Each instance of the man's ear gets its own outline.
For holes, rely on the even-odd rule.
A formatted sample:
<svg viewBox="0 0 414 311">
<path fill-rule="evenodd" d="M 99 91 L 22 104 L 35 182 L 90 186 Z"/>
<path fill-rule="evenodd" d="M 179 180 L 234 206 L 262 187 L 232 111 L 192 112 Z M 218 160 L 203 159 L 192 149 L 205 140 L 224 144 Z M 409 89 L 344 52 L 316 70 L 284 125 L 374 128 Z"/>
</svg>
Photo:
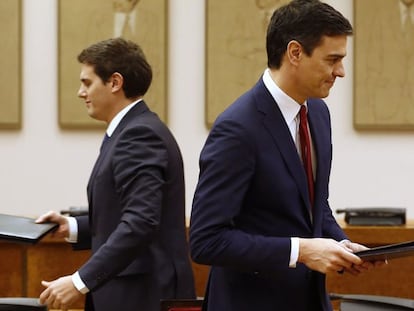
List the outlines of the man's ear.
<svg viewBox="0 0 414 311">
<path fill-rule="evenodd" d="M 116 72 L 112 74 L 111 79 L 112 87 L 112 91 L 115 92 L 121 90 L 123 85 L 123 77 L 120 73 Z"/>
<path fill-rule="evenodd" d="M 293 40 L 288 43 L 287 48 L 286 54 L 288 59 L 291 64 L 296 65 L 298 64 L 303 54 L 303 48 L 301 44 L 297 41 L 295 40 Z"/>
</svg>

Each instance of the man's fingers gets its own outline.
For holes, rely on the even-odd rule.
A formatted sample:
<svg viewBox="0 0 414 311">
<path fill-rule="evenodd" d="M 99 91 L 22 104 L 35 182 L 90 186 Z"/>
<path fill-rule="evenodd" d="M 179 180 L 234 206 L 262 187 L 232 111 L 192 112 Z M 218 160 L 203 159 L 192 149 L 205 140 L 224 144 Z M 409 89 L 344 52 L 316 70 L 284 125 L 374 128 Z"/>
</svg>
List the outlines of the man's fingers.
<svg viewBox="0 0 414 311">
<path fill-rule="evenodd" d="M 46 281 L 42 280 L 41 283 L 44 287 L 48 287 L 51 283 L 51 282 Z"/>
<path fill-rule="evenodd" d="M 47 304 L 47 300 L 49 299 L 49 289 L 47 289 L 43 291 L 39 297 L 39 300 L 40 304 Z"/>
<path fill-rule="evenodd" d="M 344 265 L 350 267 L 353 265 L 359 265 L 363 263 L 363 261 L 362 259 L 351 252 L 345 250 L 343 251 L 341 256 L 346 263 L 348 263 Z"/>
<path fill-rule="evenodd" d="M 55 212 L 51 211 L 48 212 L 38 217 L 35 221 L 37 223 L 42 223 L 47 221 L 51 221 L 53 218 L 53 214 L 54 216 Z"/>
</svg>

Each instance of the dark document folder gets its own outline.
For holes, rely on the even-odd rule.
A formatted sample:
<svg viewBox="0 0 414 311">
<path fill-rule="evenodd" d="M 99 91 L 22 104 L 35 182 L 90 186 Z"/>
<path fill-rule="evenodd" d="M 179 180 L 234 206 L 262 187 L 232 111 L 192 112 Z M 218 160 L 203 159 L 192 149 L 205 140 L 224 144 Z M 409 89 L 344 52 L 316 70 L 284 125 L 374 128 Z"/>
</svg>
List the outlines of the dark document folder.
<svg viewBox="0 0 414 311">
<path fill-rule="evenodd" d="M 45 235 L 58 226 L 58 224 L 52 223 L 43 223 L 41 224 L 35 223 L 35 219 L 26 217 L 17 216 L 2 214 L 0 214 L 0 239 L 13 241 L 18 242 L 22 242 L 34 244 L 38 242 Z"/>
<path fill-rule="evenodd" d="M 358 252 L 354 253 L 365 261 L 386 260 L 403 257 L 410 256 L 414 256 L 414 241 L 407 241 L 407 242 L 386 245 L 384 246 L 376 247 Z"/>
</svg>

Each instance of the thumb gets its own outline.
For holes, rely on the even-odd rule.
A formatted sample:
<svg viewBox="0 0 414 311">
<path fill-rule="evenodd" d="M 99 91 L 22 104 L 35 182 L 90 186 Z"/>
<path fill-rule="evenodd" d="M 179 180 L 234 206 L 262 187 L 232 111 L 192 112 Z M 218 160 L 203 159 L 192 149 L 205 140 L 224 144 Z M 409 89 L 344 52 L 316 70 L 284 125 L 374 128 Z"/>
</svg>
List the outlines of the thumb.
<svg viewBox="0 0 414 311">
<path fill-rule="evenodd" d="M 51 283 L 51 282 L 46 281 L 42 280 L 41 283 L 44 287 L 48 287 Z"/>
<path fill-rule="evenodd" d="M 44 214 L 39 216 L 35 221 L 37 223 L 42 223 L 48 221 L 50 221 L 51 220 L 53 215 L 54 215 L 54 212 L 52 211 L 48 211 L 48 212 Z"/>
<path fill-rule="evenodd" d="M 45 217 L 42 215 L 43 216 L 39 216 L 35 221 L 35 223 L 41 223 L 45 222 L 45 218 L 44 220 Z"/>
</svg>

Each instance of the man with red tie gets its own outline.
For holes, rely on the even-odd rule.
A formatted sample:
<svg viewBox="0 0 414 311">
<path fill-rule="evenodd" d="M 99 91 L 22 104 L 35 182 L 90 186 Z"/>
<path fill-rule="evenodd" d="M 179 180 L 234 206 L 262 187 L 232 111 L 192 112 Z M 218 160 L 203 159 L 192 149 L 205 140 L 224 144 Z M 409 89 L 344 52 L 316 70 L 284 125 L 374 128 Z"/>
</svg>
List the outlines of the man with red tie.
<svg viewBox="0 0 414 311">
<path fill-rule="evenodd" d="M 347 37 L 352 34 L 352 27 L 347 19 L 332 7 L 319 1 L 294 0 L 273 13 L 267 32 L 268 67 L 255 86 L 240 97 L 218 117 L 210 132 L 200 157 L 200 175 L 194 198 L 190 226 L 190 248 L 193 261 L 212 266 L 205 295 L 205 311 L 245 311 L 249 310 L 272 311 L 278 310 L 307 311 L 333 310 L 325 288 L 325 273 L 346 271 L 356 275 L 374 265 L 366 263 L 352 253 L 366 247 L 349 241 L 333 216 L 328 203 L 328 187 L 332 155 L 330 114 L 323 98 L 327 97 L 336 79 L 344 77 L 345 73 L 342 61 L 346 54 Z"/>
</svg>

